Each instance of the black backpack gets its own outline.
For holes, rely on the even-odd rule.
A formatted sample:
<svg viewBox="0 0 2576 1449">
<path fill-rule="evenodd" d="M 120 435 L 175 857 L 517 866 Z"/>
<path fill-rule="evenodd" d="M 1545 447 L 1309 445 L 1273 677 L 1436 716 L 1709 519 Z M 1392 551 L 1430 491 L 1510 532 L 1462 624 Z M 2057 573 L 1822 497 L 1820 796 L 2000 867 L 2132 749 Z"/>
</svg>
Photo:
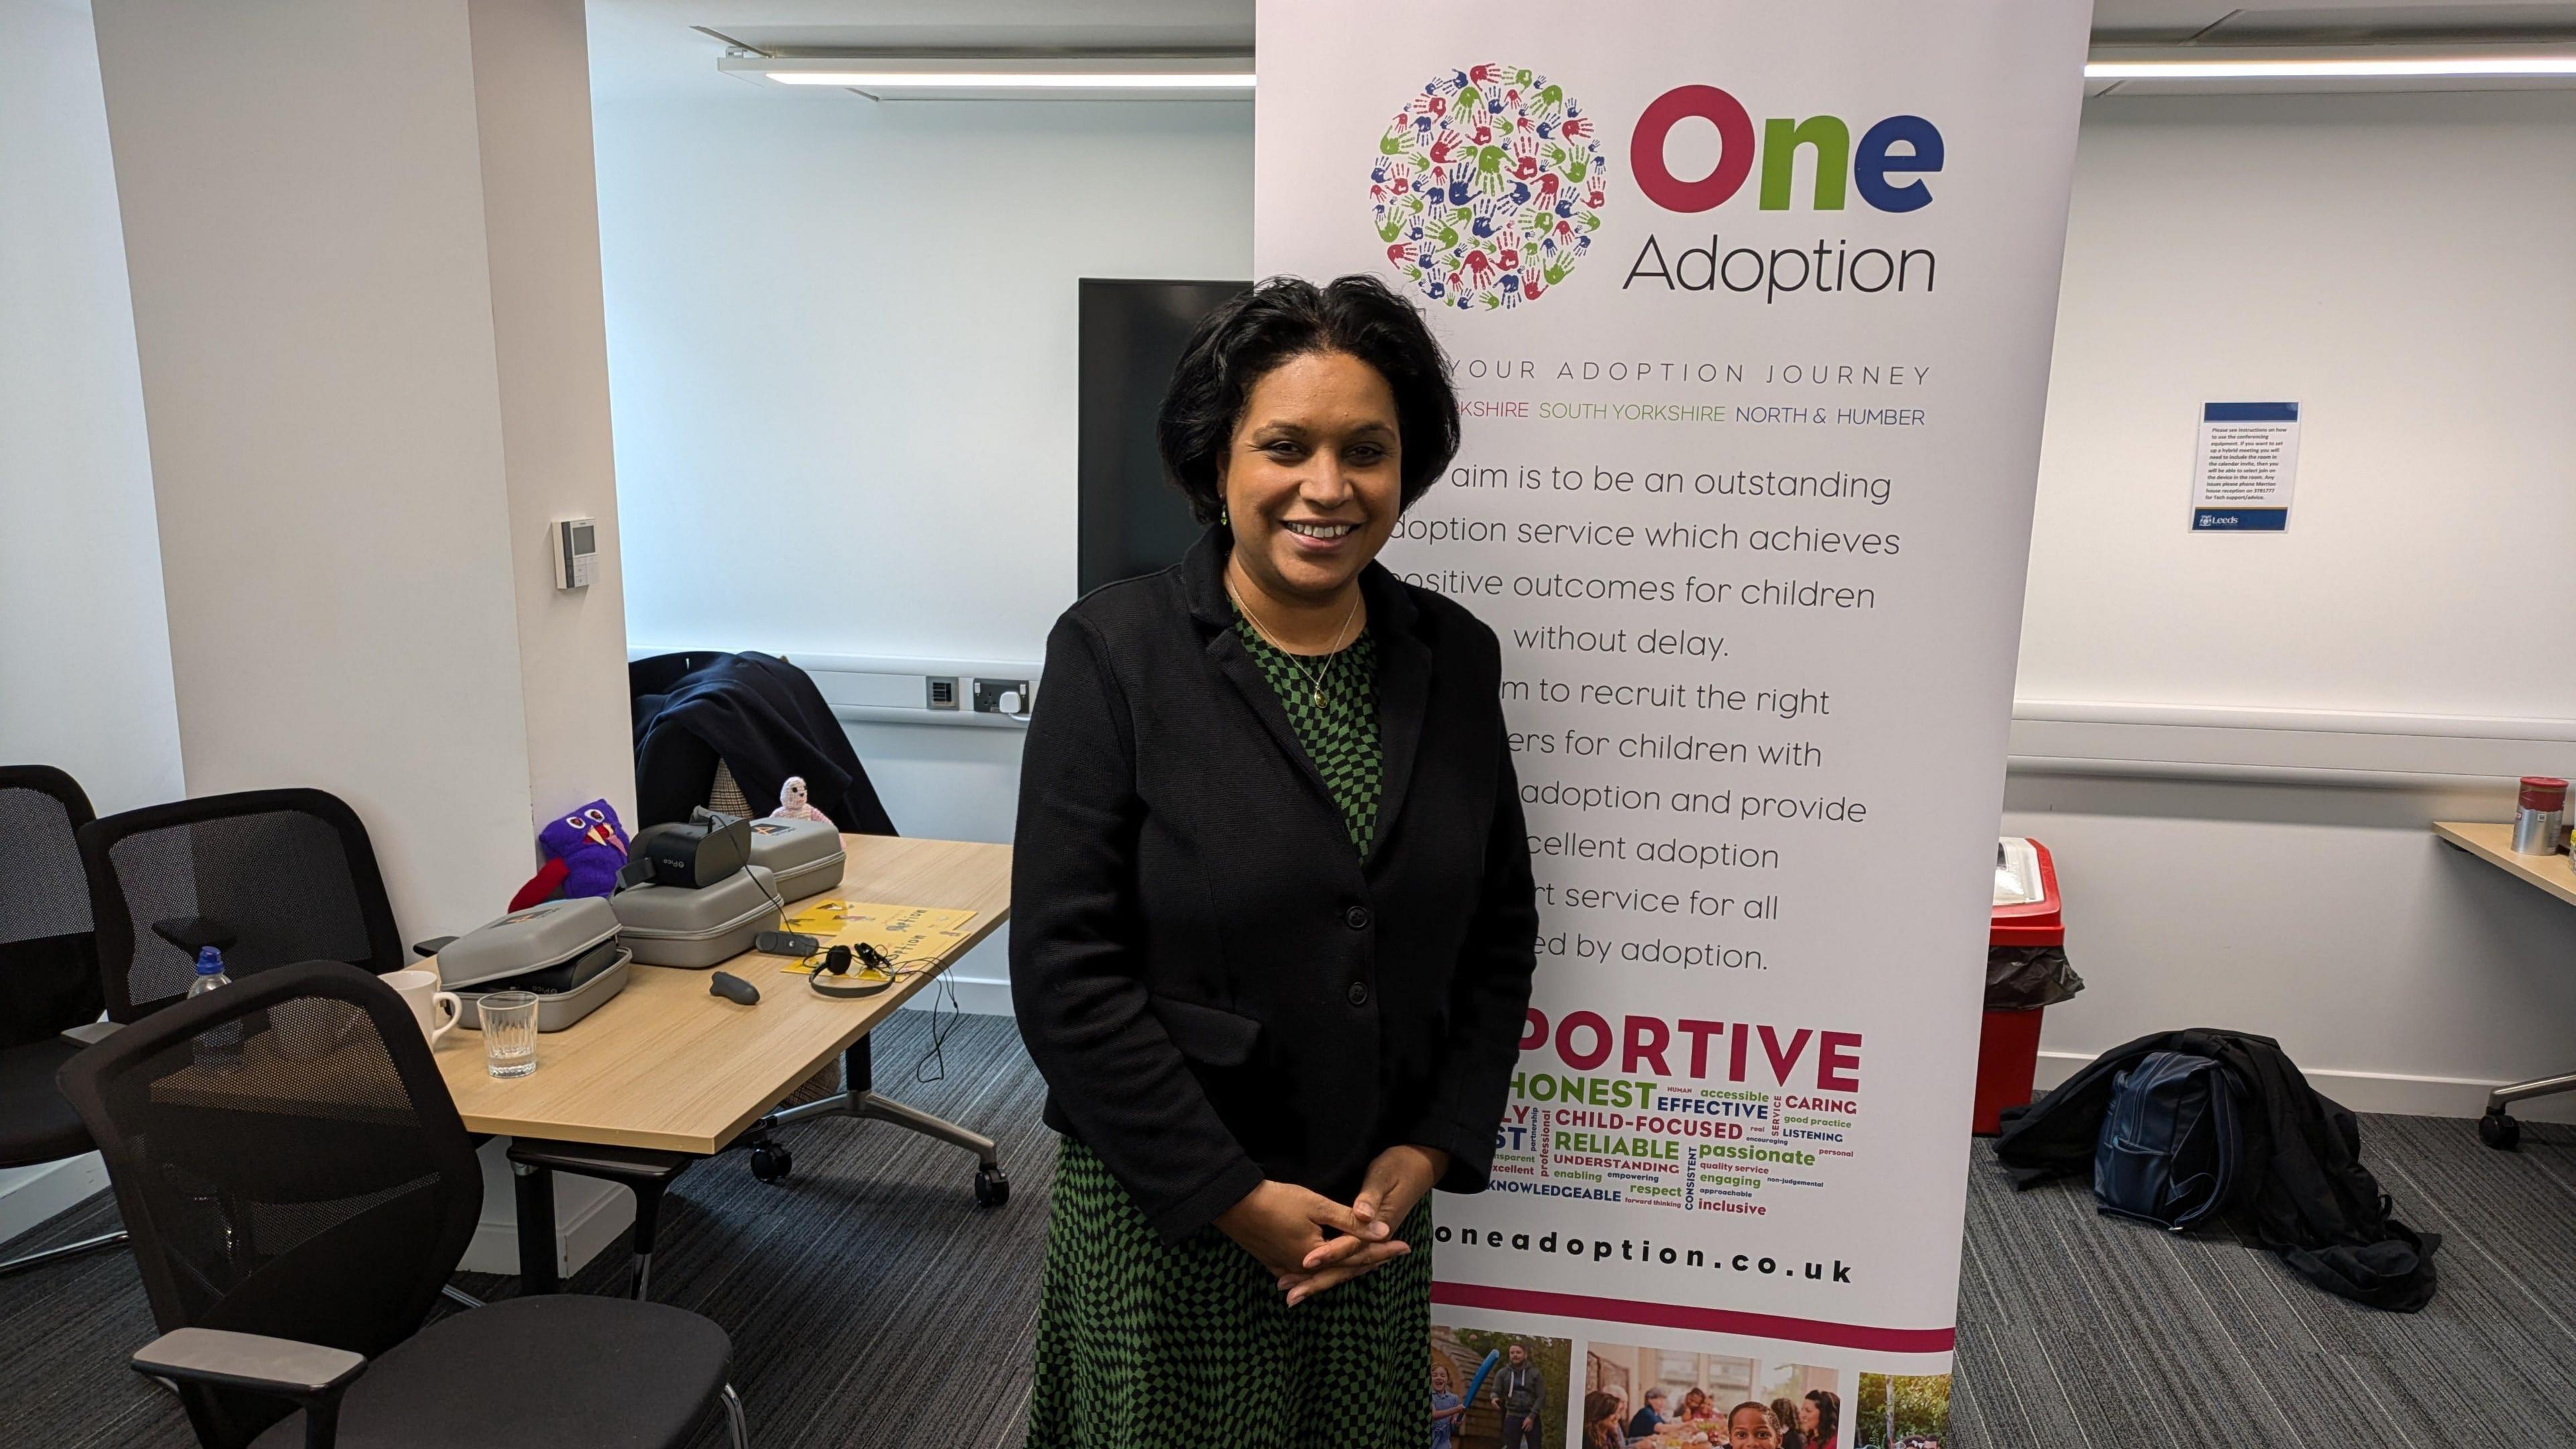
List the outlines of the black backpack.
<svg viewBox="0 0 2576 1449">
<path fill-rule="evenodd" d="M 2236 1083 L 2220 1062 L 2207 1056 L 2156 1050 L 2115 1076 L 2111 1100 L 2102 1121 L 2094 1158 L 2094 1189 L 2101 1211 L 2148 1221 L 2176 1230 L 2192 1227 L 2228 1206 L 2241 1179 L 2243 1148 Z"/>
</svg>

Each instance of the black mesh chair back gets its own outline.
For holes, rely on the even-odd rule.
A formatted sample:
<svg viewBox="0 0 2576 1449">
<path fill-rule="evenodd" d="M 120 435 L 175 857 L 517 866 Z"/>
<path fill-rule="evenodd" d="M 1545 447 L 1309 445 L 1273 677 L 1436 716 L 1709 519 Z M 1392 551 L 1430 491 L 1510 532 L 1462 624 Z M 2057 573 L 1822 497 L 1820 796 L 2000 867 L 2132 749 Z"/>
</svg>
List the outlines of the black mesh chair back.
<svg viewBox="0 0 2576 1449">
<path fill-rule="evenodd" d="M 408 964 L 366 828 L 344 802 L 322 790 L 286 789 L 204 797 L 105 817 L 80 830 L 81 851 L 88 868 L 107 1012 L 117 1022 L 131 1022 L 184 996 L 193 978 L 194 951 L 171 940 L 155 926 L 192 922 L 219 941 L 227 974 L 237 982 L 283 964 L 336 959 L 382 975 Z"/>
<path fill-rule="evenodd" d="M 268 1335 L 378 1356 L 418 1330 L 466 1249 L 482 1204 L 483 1183 L 471 1141 L 407 1004 L 370 974 L 334 961 L 283 965 L 156 1013 L 83 1052 L 62 1070 L 61 1085 L 102 1150 L 160 1330 L 199 1326 Z M 221 1449 L 244 1444 L 290 1410 L 280 1399 L 191 1385 L 180 1391 L 201 1443 Z"/>
<path fill-rule="evenodd" d="M 46 766 L 0 766 L 0 1049 L 34 1043 L 98 1017 L 103 1007 L 92 923 L 92 903 L 75 833 L 94 818 L 89 799 L 68 773 Z"/>
</svg>

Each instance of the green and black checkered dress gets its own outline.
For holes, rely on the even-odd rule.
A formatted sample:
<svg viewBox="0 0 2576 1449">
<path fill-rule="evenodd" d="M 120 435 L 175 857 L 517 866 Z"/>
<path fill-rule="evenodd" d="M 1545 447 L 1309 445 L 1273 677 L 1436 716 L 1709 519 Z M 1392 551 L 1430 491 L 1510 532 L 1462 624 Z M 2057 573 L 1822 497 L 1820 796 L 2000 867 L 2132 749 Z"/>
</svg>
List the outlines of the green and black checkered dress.
<svg viewBox="0 0 2576 1449">
<path fill-rule="evenodd" d="M 1429 1440 L 1427 1373 L 1432 1213 L 1427 1196 L 1398 1234 L 1414 1251 L 1290 1309 L 1269 1271 L 1212 1225 L 1176 1248 L 1164 1244 L 1095 1154 L 1067 1137 L 1056 1177 L 1037 1342 L 1027 1449 L 1413 1449 Z M 1239 621 L 1238 636 L 1269 682 L 1346 820 L 1354 847 L 1366 853 L 1376 825 L 1382 759 L 1376 714 L 1375 641 L 1365 633 L 1340 653 L 1315 704 L 1314 658 L 1291 660 Z"/>
</svg>

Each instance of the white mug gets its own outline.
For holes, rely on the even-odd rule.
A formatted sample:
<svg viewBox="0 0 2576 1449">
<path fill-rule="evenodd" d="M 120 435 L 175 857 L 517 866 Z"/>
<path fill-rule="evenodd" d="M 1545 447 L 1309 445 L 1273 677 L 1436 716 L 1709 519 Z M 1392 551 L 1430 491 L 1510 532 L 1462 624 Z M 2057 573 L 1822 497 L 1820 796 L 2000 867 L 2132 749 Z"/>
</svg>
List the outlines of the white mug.
<svg viewBox="0 0 2576 1449">
<path fill-rule="evenodd" d="M 439 989 L 440 977 L 432 970 L 413 968 L 385 974 L 379 978 L 403 997 L 432 1047 L 456 1026 L 461 1015 L 461 1000 L 453 993 Z M 440 1019 L 442 1005 L 445 1009 L 444 1020 Z"/>
</svg>

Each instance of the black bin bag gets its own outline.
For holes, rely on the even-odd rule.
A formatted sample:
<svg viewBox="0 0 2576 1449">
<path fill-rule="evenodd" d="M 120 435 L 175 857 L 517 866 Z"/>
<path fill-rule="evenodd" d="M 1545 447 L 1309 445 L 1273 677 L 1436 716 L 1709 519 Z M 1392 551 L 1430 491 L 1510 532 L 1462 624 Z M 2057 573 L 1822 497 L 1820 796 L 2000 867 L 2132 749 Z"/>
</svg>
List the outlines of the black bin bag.
<svg viewBox="0 0 2576 1449">
<path fill-rule="evenodd" d="M 2063 1003 L 2085 988 L 2083 981 L 2071 966 L 2062 946 L 2030 947 L 1995 946 L 1989 950 L 1983 1007 L 1988 1011 L 2030 1010 Z"/>
</svg>

